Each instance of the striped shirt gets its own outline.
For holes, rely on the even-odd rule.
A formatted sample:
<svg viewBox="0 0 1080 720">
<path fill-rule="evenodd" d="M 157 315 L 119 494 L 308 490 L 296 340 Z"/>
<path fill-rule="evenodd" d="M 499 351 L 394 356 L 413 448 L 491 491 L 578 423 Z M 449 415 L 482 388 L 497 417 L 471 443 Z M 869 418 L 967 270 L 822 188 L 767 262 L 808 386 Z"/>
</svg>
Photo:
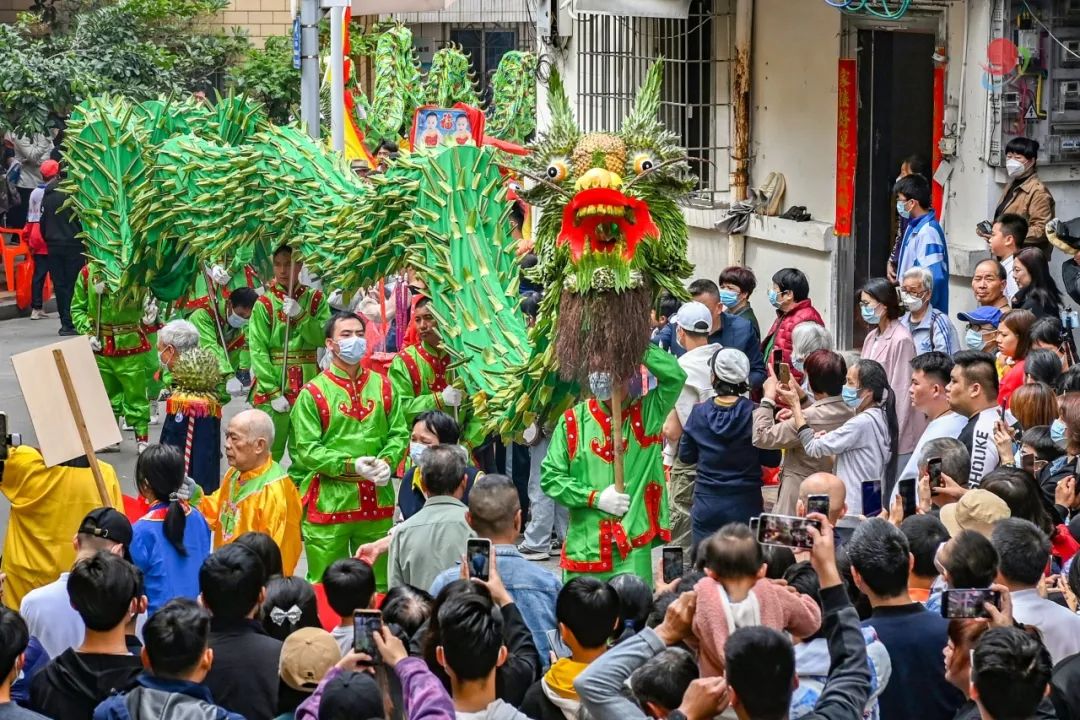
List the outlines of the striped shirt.
<svg viewBox="0 0 1080 720">
<path fill-rule="evenodd" d="M 923 267 L 931 272 L 933 279 L 932 306 L 943 313 L 948 313 L 949 267 L 947 244 L 943 230 L 935 217 L 934 211 L 930 210 L 924 215 L 909 222 L 901 242 L 897 272 L 897 277 L 902 277 L 906 271 L 913 267 Z"/>
<path fill-rule="evenodd" d="M 900 318 L 900 322 L 908 329 L 914 342 L 916 355 L 936 350 L 951 356 L 960 349 L 958 336 L 955 328 L 947 316 L 932 307 L 919 324 L 913 324 L 911 314 L 907 313 Z"/>
</svg>

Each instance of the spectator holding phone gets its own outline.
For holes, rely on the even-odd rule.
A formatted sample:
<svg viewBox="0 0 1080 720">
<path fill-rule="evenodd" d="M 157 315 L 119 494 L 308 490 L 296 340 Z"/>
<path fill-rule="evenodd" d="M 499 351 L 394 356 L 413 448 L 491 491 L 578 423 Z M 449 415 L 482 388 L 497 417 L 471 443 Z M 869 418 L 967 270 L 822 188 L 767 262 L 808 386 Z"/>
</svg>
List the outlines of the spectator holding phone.
<svg viewBox="0 0 1080 720">
<path fill-rule="evenodd" d="M 1050 538 L 1055 565 L 1055 569 L 1067 562 L 1080 550 L 1080 544 L 1070 533 L 1066 525 L 1059 523 L 1053 508 L 1046 505 L 1040 489 L 1030 473 L 1020 468 L 1012 467 L 1000 467 L 984 479 L 982 488 L 1003 499 L 1010 509 L 1011 517 L 1024 519 L 1034 524 Z"/>
<path fill-rule="evenodd" d="M 351 557 L 335 561 L 324 571 L 322 582 L 328 605 L 339 618 L 339 624 L 330 632 L 339 646 L 342 656 L 347 655 L 353 647 L 354 642 L 353 617 L 355 611 L 371 608 L 375 596 L 376 584 L 373 568 L 363 561 Z"/>
</svg>

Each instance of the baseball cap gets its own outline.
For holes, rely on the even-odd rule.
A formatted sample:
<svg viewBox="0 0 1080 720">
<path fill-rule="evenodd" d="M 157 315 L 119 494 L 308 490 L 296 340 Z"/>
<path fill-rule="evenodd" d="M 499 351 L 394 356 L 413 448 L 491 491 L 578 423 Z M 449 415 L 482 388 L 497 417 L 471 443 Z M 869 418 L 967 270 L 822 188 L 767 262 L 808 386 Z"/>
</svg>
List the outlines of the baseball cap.
<svg viewBox="0 0 1080 720">
<path fill-rule="evenodd" d="M 41 163 L 40 168 L 41 175 L 45 179 L 49 179 L 55 177 L 59 172 L 59 163 L 55 160 L 49 159 Z"/>
<path fill-rule="evenodd" d="M 986 490 L 976 489 L 964 494 L 958 502 L 945 505 L 941 508 L 940 518 L 953 538 L 964 530 L 973 530 L 989 539 L 996 522 L 1011 517 L 1010 508 L 1003 499 Z"/>
<path fill-rule="evenodd" d="M 322 628 L 304 627 L 295 631 L 286 638 L 281 649 L 279 664 L 279 674 L 282 681 L 296 691 L 313 691 L 326 674 L 341 658 L 341 649 L 334 637 Z"/>
<path fill-rule="evenodd" d="M 735 385 L 747 382 L 749 371 L 749 361 L 743 352 L 734 348 L 722 348 L 713 357 L 711 364 L 713 374 L 720 381 Z"/>
<path fill-rule="evenodd" d="M 112 507 L 101 507 L 90 511 L 84 518 L 78 529 L 78 534 L 83 534 L 110 540 L 124 546 L 126 551 L 133 538 L 132 525 L 126 516 Z"/>
<path fill-rule="evenodd" d="M 692 301 L 683 304 L 678 311 L 674 319 L 675 324 L 686 331 L 698 333 L 710 333 L 712 329 L 712 313 L 703 303 Z"/>
<path fill-rule="evenodd" d="M 373 676 L 367 673 L 343 672 L 328 683 L 324 687 L 319 709 L 319 718 L 364 718 L 368 720 L 385 717 L 385 709 L 383 705 L 381 691 Z"/>
<path fill-rule="evenodd" d="M 989 324 L 997 327 L 1002 317 L 1000 309 L 990 306 L 981 306 L 972 311 L 964 313 L 958 313 L 957 318 L 961 321 L 976 325 Z"/>
</svg>

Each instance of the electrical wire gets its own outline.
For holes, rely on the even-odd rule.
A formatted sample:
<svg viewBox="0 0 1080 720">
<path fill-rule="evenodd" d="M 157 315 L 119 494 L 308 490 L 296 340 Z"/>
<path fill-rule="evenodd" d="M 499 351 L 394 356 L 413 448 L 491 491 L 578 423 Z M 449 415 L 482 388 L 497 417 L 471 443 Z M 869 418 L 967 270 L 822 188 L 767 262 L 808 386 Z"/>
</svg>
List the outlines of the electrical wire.
<svg viewBox="0 0 1080 720">
<path fill-rule="evenodd" d="M 1056 37 L 1052 31 L 1042 21 L 1033 11 L 1027 0 L 1022 0 L 1025 7 L 1028 13 L 1035 22 L 1046 32 L 1050 39 L 1054 41 L 1058 45 L 1067 53 L 1080 60 L 1080 54 L 1072 50 Z"/>
<path fill-rule="evenodd" d="M 900 20 L 910 8 L 911 0 L 896 0 L 899 4 L 890 10 L 889 4 L 890 0 L 824 0 L 828 5 L 852 14 L 863 13 L 875 17 L 888 20 Z M 876 4 L 880 4 L 881 10 L 876 9 Z"/>
</svg>

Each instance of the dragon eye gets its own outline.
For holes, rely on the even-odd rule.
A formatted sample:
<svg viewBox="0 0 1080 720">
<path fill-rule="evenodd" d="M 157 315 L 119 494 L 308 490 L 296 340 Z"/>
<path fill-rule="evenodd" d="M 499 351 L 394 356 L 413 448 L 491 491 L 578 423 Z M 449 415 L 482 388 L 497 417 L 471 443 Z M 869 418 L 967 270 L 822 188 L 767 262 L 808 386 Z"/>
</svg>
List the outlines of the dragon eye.
<svg viewBox="0 0 1080 720">
<path fill-rule="evenodd" d="M 640 175 L 650 170 L 655 166 L 655 162 L 651 156 L 644 154 L 637 154 L 633 160 L 633 168 L 636 173 Z"/>
<path fill-rule="evenodd" d="M 561 159 L 554 159 L 546 170 L 546 175 L 549 180 L 556 182 L 560 182 L 566 179 L 569 171 L 567 163 Z"/>
</svg>

